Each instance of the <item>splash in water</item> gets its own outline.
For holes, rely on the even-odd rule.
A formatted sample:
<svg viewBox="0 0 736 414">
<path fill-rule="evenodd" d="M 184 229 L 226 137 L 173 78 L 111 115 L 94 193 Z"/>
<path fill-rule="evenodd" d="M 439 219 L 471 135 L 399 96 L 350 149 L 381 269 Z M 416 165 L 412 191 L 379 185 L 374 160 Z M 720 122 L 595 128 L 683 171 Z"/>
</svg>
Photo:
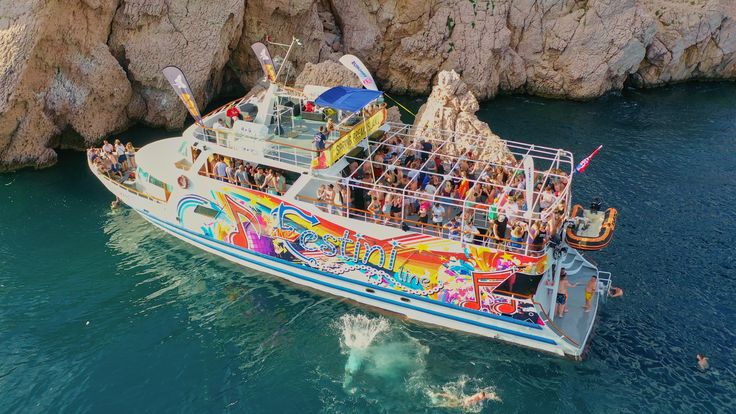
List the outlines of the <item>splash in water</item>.
<svg viewBox="0 0 736 414">
<path fill-rule="evenodd" d="M 466 412 L 480 412 L 486 400 L 497 401 L 502 401 L 495 392 L 494 388 L 489 386 L 483 387 L 478 386 L 479 380 L 471 379 L 466 376 L 462 376 L 455 381 L 449 382 L 440 386 L 426 387 L 425 392 L 429 399 L 432 406 L 436 407 L 461 409 Z"/>
<path fill-rule="evenodd" d="M 351 314 L 344 314 L 338 322 L 338 327 L 342 334 L 340 341 L 341 348 L 343 353 L 349 355 L 345 367 L 345 374 L 343 385 L 345 389 L 349 389 L 354 375 L 362 366 L 368 354 L 368 350 L 370 346 L 381 333 L 388 331 L 389 327 L 388 321 L 383 318 L 371 318 L 367 316 L 359 314 L 355 315 Z"/>
</svg>

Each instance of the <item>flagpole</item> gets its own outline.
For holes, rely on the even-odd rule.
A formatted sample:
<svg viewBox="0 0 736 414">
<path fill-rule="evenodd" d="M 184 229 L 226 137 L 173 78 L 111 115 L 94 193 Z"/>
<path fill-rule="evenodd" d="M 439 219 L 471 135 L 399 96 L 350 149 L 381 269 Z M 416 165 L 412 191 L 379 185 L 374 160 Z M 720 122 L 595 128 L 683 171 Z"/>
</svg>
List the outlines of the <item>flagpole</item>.
<svg viewBox="0 0 736 414">
<path fill-rule="evenodd" d="M 292 41 L 282 62 L 278 72 L 277 73 L 274 82 L 277 82 L 280 74 L 281 72 L 288 62 L 288 59 L 291 51 L 295 42 L 299 44 L 300 44 L 298 39 L 296 37 L 292 37 Z"/>
</svg>

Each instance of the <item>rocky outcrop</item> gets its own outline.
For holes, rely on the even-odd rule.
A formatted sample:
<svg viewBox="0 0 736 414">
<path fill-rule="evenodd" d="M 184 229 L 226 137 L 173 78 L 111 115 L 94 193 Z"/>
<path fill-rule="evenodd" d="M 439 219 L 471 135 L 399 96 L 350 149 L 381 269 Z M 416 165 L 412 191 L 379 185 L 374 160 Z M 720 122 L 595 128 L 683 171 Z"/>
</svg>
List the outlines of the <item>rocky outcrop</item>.
<svg viewBox="0 0 736 414">
<path fill-rule="evenodd" d="M 131 99 L 132 91 L 125 73 L 109 52 L 106 42 L 115 6 L 107 1 L 58 1 L 0 2 L 0 169 L 48 165 L 55 162 L 56 154 L 50 147 L 56 145 L 51 139 L 67 129 L 71 129 L 92 142 L 109 132 L 123 128 L 128 122 L 127 106 Z"/>
<path fill-rule="evenodd" d="M 109 50 L 125 70 L 133 86 L 133 94 L 129 109 L 134 118 L 139 118 L 151 126 L 182 127 L 186 112 L 161 72 L 164 67 L 171 65 L 179 67 L 185 74 L 198 102 L 205 103 L 210 101 L 220 90 L 224 67 L 238 43 L 242 31 L 244 4 L 242 0 L 222 0 L 215 6 L 210 2 L 200 1 L 150 0 L 122 0 L 116 11 L 109 33 Z"/>
<path fill-rule="evenodd" d="M 383 87 L 399 92 L 428 93 L 433 79 L 439 70 L 452 69 L 458 71 L 476 96 L 486 99 L 505 91 L 579 99 L 593 98 L 613 89 L 620 89 L 632 73 L 641 86 L 653 86 L 666 81 L 691 78 L 736 78 L 734 45 L 736 4 L 733 0 L 688 1 L 640 0 L 536 1 L 526 0 L 477 2 L 464 0 L 432 2 L 411 0 L 388 3 L 368 1 L 357 4 L 348 0 L 332 0 L 341 21 L 350 21 L 351 25 L 343 24 L 345 50 L 365 58 L 369 68 L 376 72 Z"/>
<path fill-rule="evenodd" d="M 307 63 L 304 68 L 295 80 L 295 86 L 302 87 L 309 84 L 330 87 L 343 85 L 357 88 L 361 88 L 362 84 L 355 74 L 341 64 L 333 61 L 326 61 L 317 64 Z"/>
<path fill-rule="evenodd" d="M 632 80 L 636 86 L 656 86 L 671 82 L 683 81 L 690 79 L 733 78 L 736 74 L 736 1 L 686 1 L 682 0 L 663 3 L 645 3 L 646 10 L 656 19 L 656 31 L 652 42 L 648 45 L 645 57 Z"/>
<path fill-rule="evenodd" d="M 427 100 L 418 112 L 412 129 L 417 137 L 424 137 L 440 141 L 447 141 L 449 146 L 444 149 L 451 153 L 461 155 L 473 150 L 477 158 L 487 161 L 500 162 L 510 153 L 500 137 L 492 133 L 488 124 L 479 120 L 475 114 L 479 108 L 479 103 L 473 94 L 455 71 L 443 71 L 438 74 L 437 82 Z M 477 139 L 478 135 L 486 138 L 483 146 L 478 146 Z"/>
<path fill-rule="evenodd" d="M 259 64 L 251 50 L 251 44 L 259 41 L 263 42 L 268 35 L 273 43 L 290 44 L 292 36 L 299 39 L 303 46 L 293 49 L 289 58 L 297 71 L 307 63 L 314 63 L 341 56 L 342 45 L 340 41 L 340 33 L 329 7 L 329 3 L 316 0 L 255 0 L 246 2 L 242 35 L 230 63 L 229 68 L 242 85 L 251 86 L 262 76 Z M 270 45 L 266 41 L 272 55 L 284 55 L 287 49 L 285 46 Z M 282 74 L 292 82 L 297 73 L 293 72 Z"/>
<path fill-rule="evenodd" d="M 736 79 L 736 0 L 440 0 L 429 2 L 422 0 L 300 0 L 223 0 L 215 4 L 201 0 L 0 0 L 0 169 L 47 165 L 55 161 L 54 147 L 66 145 L 84 146 L 140 120 L 148 125 L 179 128 L 187 113 L 161 76 L 162 67 L 173 64 L 184 70 L 201 107 L 207 104 L 227 82 L 250 88 L 262 75 L 249 45 L 270 35 L 273 41 L 288 43 L 293 34 L 304 44 L 292 51 L 293 70 L 285 72 L 282 80 L 295 81 L 297 73 L 306 67 L 306 78 L 338 72 L 336 63 L 308 67 L 306 63 L 336 60 L 342 53 L 354 53 L 366 63 L 383 89 L 398 93 L 428 94 L 442 69 L 456 71 L 473 94 L 483 100 L 505 91 L 577 99 L 591 98 L 629 83 L 642 88 L 691 79 Z M 270 45 L 274 57 L 286 53 L 283 47 Z M 76 134 L 80 137 L 73 143 L 64 138 Z"/>
</svg>

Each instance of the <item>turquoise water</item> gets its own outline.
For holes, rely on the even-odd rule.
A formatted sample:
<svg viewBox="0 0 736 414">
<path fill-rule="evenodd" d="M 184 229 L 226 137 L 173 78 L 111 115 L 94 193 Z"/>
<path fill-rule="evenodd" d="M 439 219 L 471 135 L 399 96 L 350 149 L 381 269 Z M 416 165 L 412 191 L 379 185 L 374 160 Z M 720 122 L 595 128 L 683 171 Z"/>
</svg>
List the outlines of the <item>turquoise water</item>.
<svg viewBox="0 0 736 414">
<path fill-rule="evenodd" d="M 436 394 L 442 391 L 459 398 L 485 388 L 500 399 L 472 407 L 468 411 L 575 413 L 606 412 L 736 412 L 735 249 L 736 235 L 736 85 L 729 83 L 682 85 L 647 91 L 626 91 L 583 104 L 522 97 L 503 97 L 483 105 L 480 116 L 502 137 L 570 149 L 581 159 L 601 143 L 605 148 L 574 184 L 578 203 L 599 195 L 620 211 L 618 233 L 610 249 L 592 256 L 627 294 L 604 307 L 586 361 L 574 362 L 469 335 L 410 323 L 284 283 L 278 279 L 229 264 L 160 232 L 126 209 L 109 210 L 111 195 L 87 172 L 83 153 L 61 151 L 59 164 L 51 169 L 0 175 L 0 412 L 167 412 L 330 413 L 461 412 Z M 140 143 L 168 133 L 139 128 L 123 135 Z M 700 373 L 693 357 L 698 351 L 709 355 L 712 369 Z"/>
</svg>

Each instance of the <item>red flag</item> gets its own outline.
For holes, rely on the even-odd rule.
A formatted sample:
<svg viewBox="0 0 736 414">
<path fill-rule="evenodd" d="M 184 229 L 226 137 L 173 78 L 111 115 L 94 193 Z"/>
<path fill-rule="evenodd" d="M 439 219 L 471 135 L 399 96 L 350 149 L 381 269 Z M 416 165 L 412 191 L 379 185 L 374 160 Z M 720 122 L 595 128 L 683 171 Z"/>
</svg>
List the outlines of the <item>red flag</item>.
<svg viewBox="0 0 736 414">
<path fill-rule="evenodd" d="M 601 145 L 587 157 L 580 162 L 576 168 L 575 171 L 579 173 L 583 173 L 594 156 L 602 149 L 603 145 Z"/>
</svg>

